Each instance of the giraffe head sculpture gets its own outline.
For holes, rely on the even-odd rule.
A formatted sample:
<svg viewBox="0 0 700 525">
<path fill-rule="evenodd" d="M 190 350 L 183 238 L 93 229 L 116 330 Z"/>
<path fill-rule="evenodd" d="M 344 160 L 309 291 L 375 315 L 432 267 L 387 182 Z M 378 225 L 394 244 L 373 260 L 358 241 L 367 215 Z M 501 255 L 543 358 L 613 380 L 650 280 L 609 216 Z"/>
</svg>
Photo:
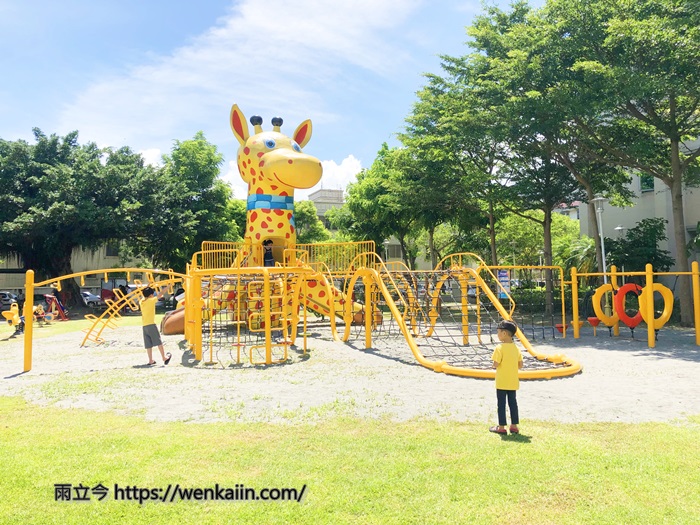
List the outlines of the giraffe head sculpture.
<svg viewBox="0 0 700 525">
<path fill-rule="evenodd" d="M 237 164 L 241 177 L 248 183 L 247 216 L 245 240 L 259 245 L 263 240 L 270 239 L 278 252 L 296 243 L 296 230 L 294 220 L 294 190 L 310 188 L 318 182 L 322 175 L 322 165 L 318 159 L 302 152 L 302 148 L 309 142 L 312 132 L 311 120 L 306 120 L 297 127 L 291 138 L 280 132 L 283 121 L 278 116 L 272 119 L 273 131 L 262 131 L 262 117 L 253 116 L 249 119 L 255 133 L 251 135 L 245 117 L 235 103 L 230 112 L 230 124 L 233 132 L 240 144 L 237 155 Z M 281 261 L 281 253 L 275 253 L 275 258 Z M 260 265 L 262 261 L 254 261 Z"/>
</svg>

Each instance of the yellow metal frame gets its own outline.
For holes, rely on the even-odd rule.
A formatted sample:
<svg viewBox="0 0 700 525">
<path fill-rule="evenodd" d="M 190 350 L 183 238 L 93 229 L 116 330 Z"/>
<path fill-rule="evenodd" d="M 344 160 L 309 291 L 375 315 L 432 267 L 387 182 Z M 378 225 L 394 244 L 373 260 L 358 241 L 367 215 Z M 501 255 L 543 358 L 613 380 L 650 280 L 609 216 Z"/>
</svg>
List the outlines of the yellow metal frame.
<svg viewBox="0 0 700 525">
<path fill-rule="evenodd" d="M 679 276 L 686 275 L 691 277 L 691 283 L 693 299 L 693 309 L 696 345 L 700 346 L 700 268 L 697 261 L 692 261 L 690 272 L 654 272 L 651 264 L 646 264 L 644 272 L 621 272 L 613 265 L 608 273 L 588 273 L 578 272 L 576 268 L 572 268 L 571 272 L 572 300 L 572 312 L 574 332 L 574 338 L 580 338 L 580 328 L 578 298 L 578 283 L 580 278 L 609 276 L 609 285 L 612 291 L 619 289 L 618 278 L 640 276 L 644 277 L 645 289 L 650 290 L 657 284 L 653 279 L 657 276 Z M 644 305 L 640 304 L 640 308 L 647 308 L 643 313 L 644 320 L 651 320 L 655 317 L 653 300 L 644 301 Z M 649 348 L 654 348 L 656 344 L 656 335 L 653 327 L 647 330 L 647 343 Z M 619 335 L 619 318 L 611 325 L 614 335 Z"/>
<path fill-rule="evenodd" d="M 62 290 L 61 282 L 66 280 L 80 278 L 80 286 L 85 286 L 85 277 L 97 275 L 103 276 L 105 281 L 109 280 L 108 275 L 113 273 L 126 274 L 126 280 L 131 282 L 131 273 L 146 274 L 148 282 L 155 282 L 155 276 L 167 276 L 168 285 L 172 285 L 172 282 L 185 282 L 189 279 L 187 275 L 179 274 L 170 270 L 151 270 L 140 268 L 114 268 L 79 272 L 43 281 L 36 283 L 34 279 L 34 271 L 29 269 L 26 273 L 25 284 L 25 295 L 26 299 L 23 311 L 24 318 L 31 320 L 33 316 L 33 300 L 28 299 L 34 297 L 34 288 L 48 286 L 54 287 L 58 291 Z M 114 319 L 119 317 L 119 311 L 121 307 L 114 309 L 118 302 L 108 304 L 108 308 L 99 318 L 94 316 L 93 324 L 86 334 L 81 345 L 82 346 L 89 340 L 101 342 L 101 333 L 106 328 L 114 326 Z M 33 352 L 33 323 L 28 321 L 25 325 L 24 344 L 24 372 L 31 371 Z M 103 324 L 98 331 L 97 335 L 90 334 L 99 323 Z M 110 317 L 105 320 L 104 315 L 109 311 Z"/>
<path fill-rule="evenodd" d="M 371 348 L 373 331 L 383 319 L 377 301 L 383 299 L 416 359 L 421 365 L 438 372 L 471 377 L 494 378 L 495 371 L 451 366 L 443 361 L 432 361 L 424 357 L 415 341 L 421 328 L 432 336 L 439 315 L 440 291 L 448 277 L 456 278 L 462 290 L 462 322 L 465 345 L 468 340 L 468 320 L 467 287 L 473 284 L 480 289 L 504 319 L 510 319 L 516 305 L 505 289 L 501 288 L 507 299 L 508 309 L 503 305 L 484 278 L 487 274 L 500 287 L 498 280 L 489 267 L 477 255 L 468 253 L 454 254 L 440 261 L 435 271 L 448 270 L 448 274 L 439 278 L 431 295 L 427 295 L 428 316 L 422 314 L 420 300 L 413 292 L 414 288 L 401 273 L 409 271 L 404 265 L 394 262 L 386 264 L 374 250 L 374 242 L 340 244 L 298 245 L 284 250 L 283 262 L 274 267 L 246 267 L 247 258 L 261 246 L 241 243 L 203 243 L 202 250 L 194 254 L 185 274 L 133 268 L 102 270 L 70 275 L 40 283 L 35 286 L 53 282 L 60 289 L 60 281 L 82 275 L 107 274 L 111 272 L 127 272 L 127 281 L 131 272 L 146 272 L 150 283 L 155 281 L 155 275 L 167 274 L 168 278 L 160 282 L 170 286 L 179 279 L 185 283 L 185 337 L 197 361 L 202 361 L 203 353 L 202 327 L 204 318 L 213 318 L 215 308 L 213 284 L 216 280 L 235 278 L 237 291 L 246 282 L 257 281 L 256 286 L 262 286 L 262 293 L 247 294 L 245 300 L 262 300 L 262 312 L 255 314 L 261 321 L 259 331 L 265 335 L 265 345 L 252 345 L 249 350 L 250 363 L 257 365 L 268 365 L 288 360 L 288 345 L 294 344 L 298 334 L 304 338 L 303 348 L 306 353 L 306 308 L 301 308 L 303 298 L 308 296 L 308 281 L 314 280 L 326 287 L 328 297 L 334 297 L 333 276 L 344 278 L 345 288 L 338 297 L 346 298 L 341 309 L 339 300 L 329 300 L 331 327 L 334 339 L 345 341 L 349 339 L 354 317 L 358 312 L 363 314 L 366 347 Z M 518 338 L 528 352 L 538 359 L 564 365 L 553 369 L 520 371 L 520 377 L 524 379 L 560 377 L 577 373 L 582 368 L 577 362 L 560 355 L 550 356 L 536 353 L 522 332 L 518 331 Z M 122 305 L 132 301 L 127 295 L 109 306 L 109 320 L 94 319 L 93 327 L 104 322 L 92 339 L 99 342 L 102 331 L 112 323 Z M 366 296 L 365 306 L 352 302 L 348 296 L 359 281 L 365 286 Z M 279 317 L 283 336 L 282 344 L 272 344 L 273 317 Z M 25 372 L 31 368 L 31 327 L 25 341 Z M 27 297 L 33 297 L 33 271 L 27 273 Z M 345 330 L 341 338 L 337 333 L 336 314 L 344 320 Z M 272 349 L 280 345 L 284 351 L 284 359 L 274 359 Z M 242 310 L 242 294 L 237 292 L 236 317 Z M 264 350 L 265 360 L 254 360 L 253 350 Z M 297 334 L 301 312 L 303 312 L 303 333 Z M 481 336 L 479 312 L 477 307 L 477 336 Z M 213 362 L 213 344 L 210 336 L 209 359 Z M 277 307 L 272 307 L 272 300 L 280 303 Z M 242 348 L 238 345 L 238 362 Z"/>
</svg>

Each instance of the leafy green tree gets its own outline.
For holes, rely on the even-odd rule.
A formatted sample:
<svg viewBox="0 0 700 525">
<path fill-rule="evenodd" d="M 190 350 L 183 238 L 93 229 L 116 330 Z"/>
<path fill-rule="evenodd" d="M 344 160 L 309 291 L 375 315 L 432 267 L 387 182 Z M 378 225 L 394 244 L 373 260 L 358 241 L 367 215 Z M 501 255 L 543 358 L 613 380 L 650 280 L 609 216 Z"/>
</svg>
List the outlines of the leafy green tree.
<svg viewBox="0 0 700 525">
<path fill-rule="evenodd" d="M 669 251 L 659 249 L 659 243 L 668 240 L 665 232 L 667 221 L 661 218 L 649 218 L 641 220 L 635 227 L 629 229 L 623 239 L 605 239 L 609 264 L 616 265 L 619 270 L 643 272 L 647 263 L 651 264 L 655 271 L 667 272 L 675 262 Z"/>
<path fill-rule="evenodd" d="M 604 162 L 616 164 L 658 178 L 668 187 L 672 205 L 674 238 L 678 247 L 686 246 L 686 232 L 682 199 L 683 186 L 697 186 L 700 175 L 700 146 L 690 140 L 700 136 L 700 67 L 700 28 L 696 1 L 662 0 L 549 0 L 545 10 L 546 25 L 540 31 L 557 44 L 562 67 L 572 75 L 556 89 L 560 103 L 565 106 L 586 154 Z M 692 319 L 691 288 L 686 276 L 682 276 L 679 290 L 682 325 L 691 325 Z M 677 256 L 677 271 L 689 272 L 687 252 L 679 248 Z M 585 144 L 595 144 L 593 148 L 585 148 Z"/>
<path fill-rule="evenodd" d="M 240 227 L 236 223 L 238 208 L 229 204 L 233 194 L 230 187 L 218 178 L 222 157 L 215 146 L 207 141 L 202 132 L 198 132 L 193 139 L 186 141 L 176 141 L 170 155 L 164 156 L 164 167 L 142 170 L 132 181 L 134 198 L 133 205 L 138 209 L 134 219 L 133 235 L 126 240 L 126 248 L 132 254 L 149 260 L 153 266 L 183 271 L 194 253 L 200 250 L 202 242 L 208 240 L 216 241 L 235 240 L 239 238 Z"/>
<path fill-rule="evenodd" d="M 47 136 L 36 127 L 34 133 L 36 144 L 31 145 L 23 141 L 12 142 L 0 141 L 0 182 L 5 190 L 0 198 L 0 252 L 18 258 L 25 269 L 33 269 L 39 279 L 56 277 L 72 273 L 71 256 L 75 248 L 95 249 L 110 239 L 126 237 L 130 217 L 134 210 L 128 189 L 130 178 L 143 167 L 138 163 L 125 163 L 118 166 L 111 161 L 122 153 L 102 150 L 92 143 L 79 146 L 77 130 L 62 137 L 55 135 Z M 79 290 L 75 281 L 64 282 L 67 303 L 77 302 Z M 105 165 L 101 162 L 106 154 L 107 160 Z"/>
<path fill-rule="evenodd" d="M 495 261 L 495 222 L 492 178 L 497 165 L 498 146 L 487 131 L 489 125 L 488 114 L 478 110 L 477 106 L 469 103 L 469 81 L 457 58 L 443 57 L 444 76 L 427 75 L 428 85 L 417 94 L 419 99 L 407 121 L 406 132 L 400 135 L 400 139 L 414 159 L 414 169 L 408 172 L 402 186 L 415 202 L 412 207 L 420 225 L 428 232 L 428 248 L 434 266 L 441 255 L 435 237 L 436 228 L 443 224 L 450 223 L 466 236 L 483 227 L 487 214 L 479 199 L 487 203 L 489 230 L 492 242 L 492 260 Z"/>
<path fill-rule="evenodd" d="M 317 210 L 313 201 L 308 200 L 304 200 L 295 203 L 294 215 L 298 244 L 308 244 L 326 241 L 330 238 L 330 234 L 318 217 Z"/>
<path fill-rule="evenodd" d="M 223 240 L 240 241 L 244 238 L 247 219 L 247 205 L 245 200 L 232 198 L 228 200 L 226 216 L 232 221 L 231 226 L 233 231 L 230 234 L 230 238 Z"/>
<path fill-rule="evenodd" d="M 391 149 L 384 143 L 371 167 L 360 172 L 357 176 L 357 181 L 348 186 L 346 204 L 342 207 L 331 212 L 327 217 L 332 225 L 355 240 L 373 240 L 380 256 L 384 240 L 394 235 L 399 239 L 407 264 L 411 264 L 410 259 L 415 257 L 412 251 L 409 239 L 416 237 L 416 217 L 418 213 L 414 208 L 413 194 L 407 189 L 409 177 L 408 170 L 413 159 L 402 149 Z"/>
<path fill-rule="evenodd" d="M 481 52 L 474 57 L 475 67 L 479 72 L 477 92 L 489 102 L 485 106 L 494 108 L 511 151 L 529 150 L 524 153 L 527 158 L 543 158 L 555 162 L 566 169 L 583 190 L 571 195 L 568 202 L 578 199 L 588 203 L 590 219 L 596 222 L 592 201 L 596 194 L 601 193 L 628 205 L 631 194 L 624 186 L 630 179 L 621 168 L 584 154 L 597 149 L 577 133 L 570 109 L 577 99 L 576 95 L 561 89 L 575 74 L 566 62 L 562 62 L 561 37 L 549 31 L 543 10 L 531 10 L 525 2 L 516 2 L 509 13 L 505 13 L 494 7 L 489 8 L 486 15 L 479 17 L 468 31 L 475 39 L 474 47 Z M 595 238 L 598 256 L 602 270 L 602 252 L 599 239 Z M 595 222 L 591 229 L 596 230 Z"/>
</svg>

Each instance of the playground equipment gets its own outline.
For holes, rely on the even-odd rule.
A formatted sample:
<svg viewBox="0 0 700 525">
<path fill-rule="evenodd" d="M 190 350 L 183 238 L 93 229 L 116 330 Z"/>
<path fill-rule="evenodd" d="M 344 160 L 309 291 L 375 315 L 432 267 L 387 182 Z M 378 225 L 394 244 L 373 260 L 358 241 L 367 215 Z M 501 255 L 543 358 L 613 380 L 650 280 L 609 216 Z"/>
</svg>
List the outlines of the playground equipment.
<svg viewBox="0 0 700 525">
<path fill-rule="evenodd" d="M 223 364 L 228 359 L 238 366 L 246 361 L 254 365 L 270 365 L 288 360 L 290 349 L 307 353 L 309 336 L 328 337 L 401 360 L 414 361 L 437 372 L 474 377 L 494 377 L 491 360 L 497 323 L 502 319 L 514 319 L 519 326 L 516 337 L 527 352 L 521 378 L 547 378 L 576 374 L 582 366 L 562 355 L 541 355 L 529 341 L 548 336 L 565 337 L 569 325 L 578 339 L 584 322 L 578 319 L 578 279 L 596 274 L 577 274 L 574 269 L 569 283 L 560 267 L 488 267 L 477 255 L 466 253 L 450 255 L 429 272 L 413 272 L 400 263 L 385 263 L 377 254 L 373 242 L 297 245 L 294 217 L 294 189 L 312 187 L 321 179 L 322 167 L 318 159 L 301 151 L 311 139 L 312 127 L 308 119 L 298 126 L 290 138 L 281 132 L 282 118 L 272 118 L 273 131 L 263 131 L 261 116 L 251 116 L 252 133 L 239 107 L 233 104 L 228 121 L 239 144 L 237 163 L 241 176 L 248 184 L 247 221 L 243 243 L 204 242 L 200 251 L 194 254 L 185 274 L 157 270 L 113 269 L 75 274 L 36 285 L 50 284 L 59 290 L 63 280 L 91 274 L 127 273 L 146 273 L 145 284 L 173 289 L 179 283 L 185 289 L 185 300 L 162 320 L 163 333 L 183 333 L 197 361 Z M 594 330 L 600 320 L 617 333 L 620 319 L 632 329 L 642 319 L 657 331 L 668 321 L 673 303 L 672 292 L 655 281 L 650 266 L 645 273 L 646 286 L 616 285 L 616 268 L 612 267 L 610 284 L 597 290 L 593 302 L 596 316 L 588 319 Z M 115 327 L 122 313 L 137 311 L 143 282 L 134 278 L 134 290 L 116 290 L 101 315 L 88 314 L 92 324 L 87 330 L 82 345 L 104 343 L 104 330 Z M 542 309 L 549 320 L 519 310 L 511 295 L 511 271 L 527 272 L 546 273 L 545 289 L 547 304 Z M 696 340 L 700 345 L 700 286 L 696 262 L 692 271 L 696 310 Z M 639 312 L 633 316 L 625 312 L 626 296 L 638 293 Z M 31 368 L 31 322 L 25 336 L 25 371 Z M 666 305 L 660 317 L 654 317 L 653 292 L 660 293 Z M 567 321 L 564 288 L 571 285 L 573 317 Z M 271 241 L 274 266 L 265 265 L 263 245 Z M 611 312 L 600 308 L 601 300 L 616 291 Z M 54 314 L 64 318 L 65 310 L 57 299 L 50 302 Z M 25 296 L 33 297 L 33 272 L 28 271 Z M 560 293 L 560 313 L 556 313 L 555 279 Z M 24 317 L 32 315 L 32 304 L 25 304 Z"/>
<path fill-rule="evenodd" d="M 642 321 L 647 324 L 648 344 L 650 348 L 655 347 L 658 332 L 669 320 L 672 314 L 674 303 L 673 294 L 671 290 L 659 282 L 655 282 L 654 278 L 665 275 L 687 275 L 691 276 L 695 320 L 696 344 L 700 346 L 700 269 L 697 262 L 692 262 L 690 272 L 654 272 L 651 265 L 647 264 L 644 272 L 619 272 L 615 266 L 610 267 L 610 282 L 597 288 L 591 300 L 597 319 L 609 328 L 614 335 L 619 335 L 619 324 L 621 320 L 632 332 Z M 600 274 L 580 273 L 573 267 L 571 274 L 573 318 L 575 324 L 578 325 L 579 308 L 578 295 L 578 278 Z M 637 295 L 638 303 L 637 313 L 629 315 L 626 306 L 628 295 Z M 633 283 L 618 285 L 618 278 L 643 277 L 644 286 Z M 659 294 L 663 303 L 660 315 L 656 317 L 654 298 L 655 293 Z M 574 326 L 574 338 L 580 337 L 580 326 Z M 595 327 L 598 323 L 593 324 L 589 317 L 589 321 Z M 606 307 L 601 306 L 604 302 Z"/>
<path fill-rule="evenodd" d="M 15 327 L 15 335 L 23 333 L 25 325 L 25 320 L 24 316 L 20 315 L 18 303 L 13 303 L 10 307 L 10 309 L 2 312 L 3 317 L 7 320 L 7 323 L 11 326 Z"/>
<path fill-rule="evenodd" d="M 64 321 L 68 320 L 68 313 L 66 309 L 57 296 L 51 294 L 44 295 L 45 300 L 46 300 L 48 311 L 54 319 L 57 314 L 63 322 Z"/>
</svg>

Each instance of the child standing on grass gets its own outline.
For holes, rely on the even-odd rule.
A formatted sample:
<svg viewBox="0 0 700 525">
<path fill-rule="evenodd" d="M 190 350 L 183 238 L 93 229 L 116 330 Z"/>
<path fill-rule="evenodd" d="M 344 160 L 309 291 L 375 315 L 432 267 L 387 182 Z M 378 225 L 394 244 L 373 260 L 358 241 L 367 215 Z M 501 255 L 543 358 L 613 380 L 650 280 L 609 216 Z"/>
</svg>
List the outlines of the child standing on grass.
<svg viewBox="0 0 700 525">
<path fill-rule="evenodd" d="M 165 352 L 158 328 L 155 323 L 155 308 L 157 300 L 154 289 L 149 286 L 142 291 L 144 297 L 140 302 L 140 308 L 142 315 L 143 334 L 144 342 L 148 357 L 148 366 L 152 366 L 156 364 L 152 355 L 153 347 L 157 345 L 163 360 L 164 365 L 168 365 L 171 358 L 171 354 Z"/>
<path fill-rule="evenodd" d="M 513 321 L 505 320 L 497 326 L 497 336 L 501 343 L 495 349 L 492 356 L 493 366 L 496 370 L 496 376 L 495 381 L 497 397 L 498 425 L 489 428 L 490 432 L 501 434 L 507 434 L 506 425 L 506 399 L 510 412 L 511 423 L 510 434 L 519 434 L 519 417 L 516 392 L 519 388 L 518 370 L 523 367 L 523 361 L 521 353 L 513 341 L 513 337 L 517 331 L 517 326 Z"/>
</svg>

